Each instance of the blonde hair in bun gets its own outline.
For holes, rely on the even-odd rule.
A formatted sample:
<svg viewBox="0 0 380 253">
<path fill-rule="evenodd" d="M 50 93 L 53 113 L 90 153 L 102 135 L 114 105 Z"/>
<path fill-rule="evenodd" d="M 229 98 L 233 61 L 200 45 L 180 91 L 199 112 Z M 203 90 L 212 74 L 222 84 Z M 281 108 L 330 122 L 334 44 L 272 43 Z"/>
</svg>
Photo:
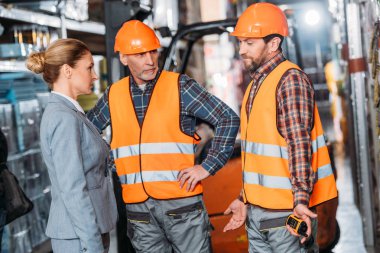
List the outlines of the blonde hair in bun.
<svg viewBox="0 0 380 253">
<path fill-rule="evenodd" d="M 45 67 L 45 52 L 34 52 L 30 54 L 27 60 L 26 65 L 28 69 L 37 74 L 39 74 L 43 72 Z"/>
<path fill-rule="evenodd" d="M 43 78 L 48 85 L 51 90 L 53 85 L 53 84 L 58 78 L 60 74 L 60 70 L 63 65 L 66 64 L 72 67 L 75 67 L 76 63 L 86 54 L 91 52 L 86 45 L 82 42 L 78 40 L 74 39 L 59 39 L 49 45 L 45 52 L 37 52 L 30 54 L 26 62 L 27 68 L 33 72 L 38 74 L 42 73 Z"/>
</svg>

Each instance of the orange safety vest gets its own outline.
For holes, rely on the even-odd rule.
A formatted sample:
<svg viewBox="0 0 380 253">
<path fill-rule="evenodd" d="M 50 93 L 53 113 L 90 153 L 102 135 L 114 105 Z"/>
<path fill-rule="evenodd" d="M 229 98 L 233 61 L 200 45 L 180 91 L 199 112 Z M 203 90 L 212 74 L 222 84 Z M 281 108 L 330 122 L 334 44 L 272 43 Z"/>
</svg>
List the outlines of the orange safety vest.
<svg viewBox="0 0 380 253">
<path fill-rule="evenodd" d="M 269 74 L 261 85 L 259 90 L 255 97 L 248 121 L 246 110 L 246 105 L 252 85 L 252 81 L 248 87 L 243 100 L 241 111 L 242 159 L 244 197 L 246 202 L 266 208 L 271 209 L 293 209 L 293 197 L 288 160 L 288 146 L 285 140 L 280 134 L 277 128 L 277 113 L 276 100 L 278 83 L 285 72 L 290 69 L 299 69 L 298 66 L 288 61 L 285 61 L 280 64 Z M 312 158 L 311 165 L 316 175 L 316 181 L 310 198 L 309 207 L 313 206 L 338 196 L 334 177 L 326 144 L 324 139 L 322 126 L 316 104 L 314 106 L 314 125 L 310 135 L 312 143 Z"/>
<path fill-rule="evenodd" d="M 124 78 L 111 86 L 109 94 L 109 104 L 111 120 L 112 136 L 111 147 L 114 157 L 118 176 L 121 182 L 123 199 L 125 203 L 141 203 L 150 197 L 157 199 L 165 199 L 182 198 L 202 194 L 202 187 L 199 183 L 192 192 L 186 192 L 186 184 L 181 190 L 177 177 L 181 170 L 194 166 L 194 144 L 198 142 L 195 137 L 183 133 L 180 128 L 180 111 L 179 74 L 163 71 L 154 87 L 141 127 L 138 121 L 130 91 L 130 81 L 129 77 Z"/>
</svg>

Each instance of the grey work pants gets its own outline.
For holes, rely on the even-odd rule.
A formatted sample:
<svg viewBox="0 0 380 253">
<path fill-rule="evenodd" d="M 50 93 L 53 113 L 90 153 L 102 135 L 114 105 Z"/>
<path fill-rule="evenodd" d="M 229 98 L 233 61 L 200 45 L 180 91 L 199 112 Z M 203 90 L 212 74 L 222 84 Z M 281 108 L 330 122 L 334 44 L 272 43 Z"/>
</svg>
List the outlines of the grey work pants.
<svg viewBox="0 0 380 253">
<path fill-rule="evenodd" d="M 128 235 L 137 253 L 148 253 L 152 252 L 157 253 L 170 253 L 174 252 L 189 253 L 206 253 L 210 252 L 210 236 L 209 232 L 210 224 L 207 212 L 204 205 L 201 194 L 197 196 L 171 200 L 158 200 L 150 198 L 146 201 L 142 203 L 126 205 L 128 222 L 127 227 Z"/>
<path fill-rule="evenodd" d="M 317 219 L 312 219 L 312 232 L 315 243 L 307 249 L 303 244 L 300 243 L 300 238 L 292 235 L 288 232 L 285 226 L 262 231 L 259 230 L 261 221 L 283 217 L 286 217 L 293 212 L 289 211 L 279 211 L 264 209 L 260 207 L 252 205 L 249 205 L 246 223 L 246 228 L 249 241 L 249 253 L 315 253 L 319 252 L 317 242 L 316 244 L 317 228 Z"/>
</svg>

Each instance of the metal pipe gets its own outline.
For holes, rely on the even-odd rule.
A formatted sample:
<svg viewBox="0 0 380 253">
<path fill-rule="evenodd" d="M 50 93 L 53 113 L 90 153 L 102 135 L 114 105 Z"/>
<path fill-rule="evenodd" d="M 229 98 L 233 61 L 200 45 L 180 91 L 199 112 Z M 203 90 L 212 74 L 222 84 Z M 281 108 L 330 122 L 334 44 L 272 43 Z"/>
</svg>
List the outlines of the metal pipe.
<svg viewBox="0 0 380 253">
<path fill-rule="evenodd" d="M 366 246 L 374 246 L 374 218 L 372 184 L 371 168 L 370 167 L 368 126 L 367 122 L 366 97 L 365 62 L 363 58 L 363 50 L 361 40 L 362 36 L 360 22 L 360 7 L 358 3 L 351 2 L 347 4 L 347 22 L 349 53 L 349 66 L 352 104 L 354 117 L 353 118 L 354 124 L 357 160 L 357 164 L 359 180 L 359 194 L 360 208 L 363 221 L 364 240 Z"/>
<path fill-rule="evenodd" d="M 66 18 L 65 15 L 64 11 L 65 9 L 66 1 L 60 0 L 58 3 L 58 9 L 60 17 L 61 26 L 60 28 L 61 34 L 61 38 L 67 38 Z"/>
</svg>

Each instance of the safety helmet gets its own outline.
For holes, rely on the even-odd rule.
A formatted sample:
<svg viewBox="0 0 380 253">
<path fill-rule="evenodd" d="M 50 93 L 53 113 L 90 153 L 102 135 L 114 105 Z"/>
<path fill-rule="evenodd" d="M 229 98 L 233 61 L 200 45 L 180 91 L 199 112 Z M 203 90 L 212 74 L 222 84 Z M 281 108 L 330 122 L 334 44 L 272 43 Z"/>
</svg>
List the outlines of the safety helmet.
<svg viewBox="0 0 380 253">
<path fill-rule="evenodd" d="M 268 3 L 261 2 L 250 5 L 241 15 L 238 20 L 234 31 L 230 34 L 233 36 L 251 38 L 262 38 L 268 35 L 273 34 L 279 34 L 283 36 L 288 36 L 288 27 L 287 20 L 285 15 L 280 8 L 275 5 Z"/>
<path fill-rule="evenodd" d="M 153 50 L 160 48 L 160 43 L 154 31 L 150 27 L 138 20 L 131 20 L 126 22 L 125 22 L 118 32 L 115 38 L 114 52 L 119 52 L 123 54 L 135 54 L 147 52 Z"/>
</svg>

